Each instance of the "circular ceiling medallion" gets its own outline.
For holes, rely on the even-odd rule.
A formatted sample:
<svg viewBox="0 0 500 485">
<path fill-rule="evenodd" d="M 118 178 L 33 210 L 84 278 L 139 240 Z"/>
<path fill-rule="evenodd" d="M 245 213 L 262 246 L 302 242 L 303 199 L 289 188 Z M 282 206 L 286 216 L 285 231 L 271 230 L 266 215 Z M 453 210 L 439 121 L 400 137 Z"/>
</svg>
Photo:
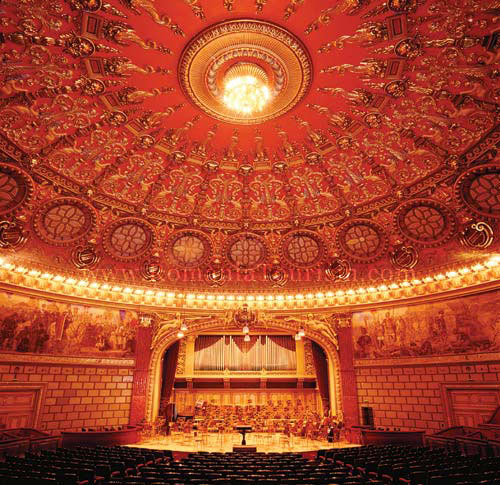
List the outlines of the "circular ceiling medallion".
<svg viewBox="0 0 500 485">
<path fill-rule="evenodd" d="M 321 239 L 314 233 L 310 231 L 294 231 L 284 236 L 281 243 L 281 252 L 285 259 L 294 266 L 303 267 L 312 267 L 319 263 L 322 259 L 325 253 L 324 245 Z"/>
<path fill-rule="evenodd" d="M 33 225 L 36 233 L 41 239 L 50 244 L 64 246 L 69 245 L 80 240 L 92 231 L 96 222 L 96 216 L 93 207 L 86 203 L 78 199 L 70 198 L 59 198 L 51 201 L 38 210 L 33 219 Z"/>
<path fill-rule="evenodd" d="M 0 164 L 0 214 L 3 214 L 13 212 L 27 202 L 31 196 L 33 188 L 33 182 L 31 178 L 27 173 L 16 167 L 8 164 Z"/>
<path fill-rule="evenodd" d="M 225 244 L 225 254 L 227 259 L 232 266 L 239 270 L 250 270 L 256 268 L 265 261 L 267 254 L 267 250 L 264 242 L 262 238 L 252 233 L 243 233 L 239 234 L 236 234 L 228 239 Z"/>
<path fill-rule="evenodd" d="M 180 58 L 178 68 L 179 82 L 186 96 L 197 106 L 213 118 L 236 124 L 258 124 L 280 116 L 294 107 L 306 95 L 312 80 L 312 62 L 306 48 L 297 37 L 285 29 L 272 23 L 253 19 L 229 20 L 212 25 L 193 38 L 186 46 Z M 248 104 L 251 98 L 255 99 L 254 107 Z M 267 103 L 262 103 L 263 98 L 267 98 L 269 93 Z"/>
<path fill-rule="evenodd" d="M 381 226 L 371 221 L 363 219 L 355 219 L 342 224 L 339 228 L 336 236 L 338 245 L 346 255 L 350 257 L 353 261 L 366 263 L 374 261 L 380 258 L 384 252 L 387 246 L 387 238 Z"/>
<path fill-rule="evenodd" d="M 118 220 L 109 225 L 106 229 L 104 234 L 103 243 L 104 248 L 109 255 L 116 259 L 124 261 L 132 261 L 137 259 L 147 253 L 153 244 L 154 240 L 154 228 L 144 220 L 130 217 Z"/>
<path fill-rule="evenodd" d="M 401 234 L 409 241 L 425 246 L 436 246 L 443 243 L 451 237 L 453 233 L 455 225 L 455 219 L 452 213 L 443 205 L 434 200 L 426 199 L 416 199 L 400 205 L 396 212 L 396 223 Z"/>
<path fill-rule="evenodd" d="M 456 192 L 467 208 L 475 213 L 487 218 L 500 219 L 500 166 L 493 164 L 488 164 L 473 168 L 461 175 L 455 185 Z"/>
<path fill-rule="evenodd" d="M 211 244 L 209 239 L 202 231 L 187 230 L 178 232 L 171 236 L 167 245 L 167 253 L 170 259 L 176 266 L 183 267 L 195 267 L 200 265 L 207 261 L 210 256 L 211 248 Z"/>
</svg>

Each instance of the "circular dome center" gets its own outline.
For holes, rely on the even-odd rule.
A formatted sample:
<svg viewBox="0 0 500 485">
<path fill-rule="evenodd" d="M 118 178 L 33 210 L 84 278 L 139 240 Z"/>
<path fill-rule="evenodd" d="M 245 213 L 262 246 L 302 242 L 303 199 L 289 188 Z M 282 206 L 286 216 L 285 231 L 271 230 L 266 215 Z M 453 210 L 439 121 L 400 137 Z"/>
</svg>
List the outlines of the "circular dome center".
<svg viewBox="0 0 500 485">
<path fill-rule="evenodd" d="M 179 82 L 187 98 L 206 113 L 216 119 L 230 123 L 246 125 L 263 123 L 280 116 L 289 111 L 306 95 L 311 84 L 313 71 L 311 59 L 307 50 L 300 40 L 284 28 L 272 23 L 254 19 L 235 19 L 218 23 L 208 27 L 191 39 L 185 47 L 179 59 L 178 72 Z"/>
<path fill-rule="evenodd" d="M 242 115 L 251 115 L 262 110 L 269 101 L 271 97 L 270 90 L 268 86 L 268 78 L 264 70 L 255 64 L 249 63 L 237 63 L 228 70 L 224 77 L 224 82 L 223 101 L 226 106 L 233 111 Z"/>
</svg>

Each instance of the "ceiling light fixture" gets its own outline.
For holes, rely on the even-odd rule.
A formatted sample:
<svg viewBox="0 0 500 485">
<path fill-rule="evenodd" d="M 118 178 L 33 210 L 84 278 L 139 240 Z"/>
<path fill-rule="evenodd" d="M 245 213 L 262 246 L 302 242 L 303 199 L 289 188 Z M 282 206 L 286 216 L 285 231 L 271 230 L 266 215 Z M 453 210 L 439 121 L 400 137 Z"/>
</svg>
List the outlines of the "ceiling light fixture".
<svg viewBox="0 0 500 485">
<path fill-rule="evenodd" d="M 129 298 L 156 296 L 157 300 L 164 297 L 168 298 L 171 304 L 172 300 L 182 299 L 184 308 L 187 302 L 198 306 L 198 300 L 213 304 L 217 301 L 217 307 L 225 306 L 223 302 L 248 301 L 238 313 L 242 320 L 238 322 L 245 331 L 250 329 L 255 322 L 256 313 L 248 311 L 248 304 L 282 308 L 284 300 L 292 304 L 295 299 L 299 304 L 308 306 L 322 295 L 330 299 L 337 298 L 344 300 L 346 298 L 369 298 L 382 291 L 384 300 L 393 299 L 395 295 L 387 291 L 392 290 L 407 289 L 413 286 L 428 285 L 442 281 L 452 281 L 469 274 L 473 275 L 474 281 L 469 281 L 470 284 L 479 281 L 498 279 L 498 268 L 500 264 L 500 255 L 496 254 L 488 259 L 470 266 L 465 266 L 458 269 L 451 269 L 438 274 L 424 276 L 407 281 L 395 282 L 380 285 L 376 287 L 340 289 L 335 292 L 329 291 L 325 293 L 305 294 L 252 295 L 240 295 L 189 294 L 148 290 L 142 288 L 122 287 L 107 283 L 91 282 L 70 277 L 46 272 L 36 269 L 29 270 L 27 266 L 15 265 L 0 257 L 0 272 L 11 271 L 15 273 L 17 278 L 20 273 L 26 275 L 27 280 L 23 283 L 28 287 L 39 287 L 31 279 L 43 279 L 42 289 L 46 289 L 46 281 L 59 282 L 76 289 L 81 294 L 84 288 L 88 287 L 99 292 L 95 296 L 112 301 L 121 300 Z M 433 285 L 423 289 L 418 295 L 437 290 Z M 111 290 L 115 295 L 109 294 Z"/>
<path fill-rule="evenodd" d="M 224 77 L 224 89 L 222 99 L 224 104 L 231 110 L 245 116 L 249 116 L 255 113 L 262 111 L 271 98 L 271 93 L 268 84 L 268 78 L 265 70 L 253 63 L 237 63 L 228 69 Z"/>
</svg>

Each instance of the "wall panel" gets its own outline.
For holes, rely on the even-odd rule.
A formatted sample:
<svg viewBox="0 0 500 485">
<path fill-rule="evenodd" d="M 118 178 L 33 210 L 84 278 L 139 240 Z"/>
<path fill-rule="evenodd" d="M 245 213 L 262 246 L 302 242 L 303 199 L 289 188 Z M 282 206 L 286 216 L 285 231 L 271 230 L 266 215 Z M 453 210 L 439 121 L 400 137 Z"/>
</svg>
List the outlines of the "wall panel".
<svg viewBox="0 0 500 485">
<path fill-rule="evenodd" d="M 421 363 L 418 359 L 405 359 L 404 363 L 397 359 L 386 360 L 377 364 L 358 361 L 356 367 L 356 376 L 360 405 L 373 407 L 375 427 L 394 427 L 421 430 L 431 433 L 450 426 L 478 424 L 485 421 L 493 412 L 500 403 L 500 354 L 478 354 L 475 361 L 470 355 L 467 360 L 456 358 L 446 362 L 446 358 L 428 359 Z M 482 357 L 496 360 L 478 360 Z"/>
<path fill-rule="evenodd" d="M 0 408 L 0 426 L 35 425 L 38 429 L 54 433 L 65 431 L 76 431 L 83 427 L 96 428 L 102 426 L 115 426 L 128 424 L 129 420 L 132 388 L 133 362 L 116 360 L 114 365 L 109 359 L 105 364 L 99 363 L 99 359 L 89 359 L 81 360 L 74 358 L 48 359 L 44 362 L 42 357 L 37 357 L 38 362 L 22 360 L 17 356 L 11 355 L 8 364 L 5 360 L 8 356 L 2 353 L 1 357 L 4 362 L 0 365 L 0 403 L 10 406 L 11 418 L 3 417 Z"/>
</svg>

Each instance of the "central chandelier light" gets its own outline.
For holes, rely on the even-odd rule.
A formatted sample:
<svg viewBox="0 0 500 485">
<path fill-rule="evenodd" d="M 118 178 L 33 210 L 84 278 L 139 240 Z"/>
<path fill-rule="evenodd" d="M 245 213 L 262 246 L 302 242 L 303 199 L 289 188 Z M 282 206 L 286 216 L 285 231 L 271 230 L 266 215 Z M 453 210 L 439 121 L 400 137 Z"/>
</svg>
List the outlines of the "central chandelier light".
<svg viewBox="0 0 500 485">
<path fill-rule="evenodd" d="M 256 64 L 240 62 L 229 68 L 224 77 L 224 83 L 222 100 L 225 105 L 233 111 L 241 115 L 248 116 L 263 110 L 271 98 L 271 92 L 268 86 L 269 81 L 266 72 Z"/>
<path fill-rule="evenodd" d="M 299 38 L 284 28 L 273 23 L 255 19 L 233 19 L 216 23 L 202 30 L 187 43 L 180 57 L 177 71 L 180 85 L 186 97 L 207 114 L 215 119 L 233 124 L 252 125 L 262 123 L 278 117 L 291 110 L 307 94 L 312 82 L 313 66 L 308 51 Z"/>
</svg>

